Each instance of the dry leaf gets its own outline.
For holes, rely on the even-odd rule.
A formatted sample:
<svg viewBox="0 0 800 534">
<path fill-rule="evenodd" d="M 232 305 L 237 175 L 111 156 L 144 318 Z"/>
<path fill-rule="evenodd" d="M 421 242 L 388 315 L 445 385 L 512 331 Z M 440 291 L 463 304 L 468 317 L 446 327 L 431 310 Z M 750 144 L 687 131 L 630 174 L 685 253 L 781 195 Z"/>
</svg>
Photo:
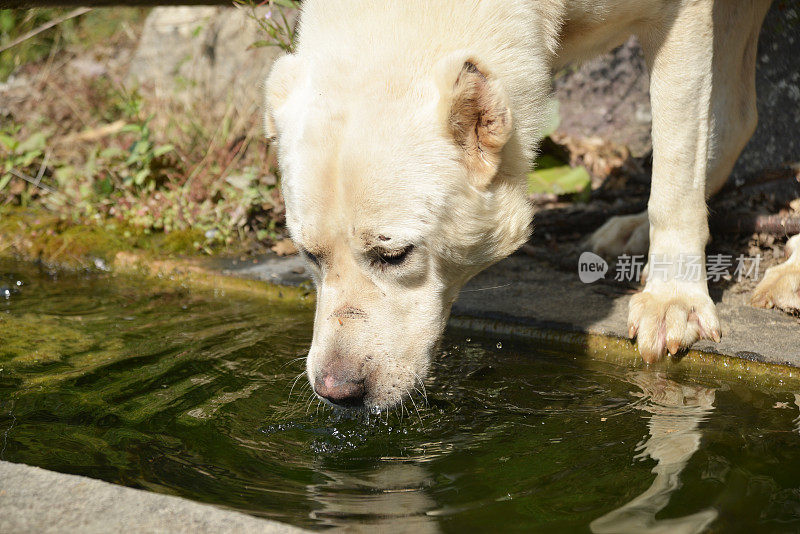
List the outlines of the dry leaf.
<svg viewBox="0 0 800 534">
<path fill-rule="evenodd" d="M 271 249 L 275 253 L 280 256 L 287 256 L 292 255 L 298 253 L 298 250 L 294 244 L 291 239 L 284 239 L 275 243 Z"/>
</svg>

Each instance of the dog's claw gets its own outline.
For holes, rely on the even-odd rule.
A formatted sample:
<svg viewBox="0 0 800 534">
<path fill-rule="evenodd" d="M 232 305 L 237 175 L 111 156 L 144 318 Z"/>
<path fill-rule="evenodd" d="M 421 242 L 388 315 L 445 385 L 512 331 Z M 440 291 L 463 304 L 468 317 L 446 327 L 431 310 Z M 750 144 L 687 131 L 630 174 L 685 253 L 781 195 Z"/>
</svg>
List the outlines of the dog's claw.
<svg viewBox="0 0 800 534">
<path fill-rule="evenodd" d="M 676 355 L 680 348 L 680 342 L 676 339 L 675 339 L 668 342 L 667 347 L 668 350 L 671 355 Z"/>
<path fill-rule="evenodd" d="M 639 352 L 646 364 L 650 364 L 654 363 L 660 360 L 663 354 L 663 348 L 654 350 L 647 349 L 639 345 Z"/>
<path fill-rule="evenodd" d="M 650 363 L 657 361 L 667 353 L 674 355 L 701 339 L 712 339 L 718 343 L 721 339 L 720 330 L 715 307 L 707 293 L 700 291 L 679 291 L 666 287 L 659 291 L 647 291 L 634 295 L 630 303 L 629 316 L 629 334 L 635 334 L 638 348 L 645 362 Z"/>
<path fill-rule="evenodd" d="M 637 329 L 636 325 L 632 324 L 629 327 L 628 336 L 631 340 L 635 338 L 637 333 Z"/>
<path fill-rule="evenodd" d="M 719 343 L 721 340 L 721 333 L 718 328 L 714 328 L 711 333 L 711 337 L 714 342 Z"/>
</svg>

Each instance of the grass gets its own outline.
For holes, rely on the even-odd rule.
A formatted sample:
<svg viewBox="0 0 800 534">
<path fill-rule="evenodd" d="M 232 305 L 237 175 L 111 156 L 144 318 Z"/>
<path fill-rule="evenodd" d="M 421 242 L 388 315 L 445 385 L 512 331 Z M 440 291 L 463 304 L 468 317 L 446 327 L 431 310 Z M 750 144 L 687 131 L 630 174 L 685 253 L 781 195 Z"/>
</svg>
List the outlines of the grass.
<svg viewBox="0 0 800 534">
<path fill-rule="evenodd" d="M 54 27 L 38 34 L 17 45 L 0 52 L 0 82 L 6 81 L 11 74 L 26 65 L 35 64 L 56 56 L 67 49 L 76 49 L 89 50 L 101 43 L 115 42 L 120 31 L 131 32 L 143 22 L 148 10 L 144 9 L 106 10 L 101 9 L 90 11 L 80 16 L 61 22 Z M 52 21 L 69 14 L 70 10 L 64 9 L 43 8 L 27 10 L 0 9 L 0 50 L 20 37 Z"/>
<path fill-rule="evenodd" d="M 96 10 L 47 30 L 0 54 L 0 71 L 8 81 L 2 96 L 12 103 L 6 108 L 0 103 L 0 215 L 16 208 L 40 210 L 60 221 L 60 225 L 95 226 L 114 234 L 121 227 L 127 235 L 152 234 L 191 236 L 191 250 L 205 253 L 265 250 L 282 237 L 283 209 L 272 151 L 262 140 L 260 118 L 238 114 L 231 104 L 210 112 L 206 103 L 178 103 L 125 82 L 125 60 L 134 50 L 147 11 L 139 9 Z M 0 10 L 0 47 L 48 20 L 63 16 L 64 10 L 45 9 L 25 11 Z"/>
<path fill-rule="evenodd" d="M 145 256 L 153 258 L 190 255 L 197 250 L 198 243 L 203 239 L 202 233 L 195 229 L 178 230 L 170 232 L 145 232 L 140 228 L 120 223 L 97 224 L 91 221 L 79 222 L 63 219 L 58 215 L 35 206 L 31 208 L 11 207 L 0 208 L 0 255 L 11 255 L 29 260 L 37 260 L 45 263 L 73 268 L 102 268 L 112 263 L 119 251 L 137 250 Z"/>
</svg>

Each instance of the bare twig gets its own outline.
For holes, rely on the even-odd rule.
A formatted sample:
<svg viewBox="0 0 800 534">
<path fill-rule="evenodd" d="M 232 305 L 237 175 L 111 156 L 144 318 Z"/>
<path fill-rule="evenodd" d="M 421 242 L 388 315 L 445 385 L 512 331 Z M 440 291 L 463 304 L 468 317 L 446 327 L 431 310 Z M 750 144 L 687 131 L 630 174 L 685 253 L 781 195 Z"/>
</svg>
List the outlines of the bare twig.
<svg viewBox="0 0 800 534">
<path fill-rule="evenodd" d="M 774 211 L 800 197 L 800 179 L 796 168 L 766 170 L 752 178 L 743 186 L 728 186 L 709 202 L 710 217 L 709 222 L 713 233 L 732 234 L 766 233 L 778 237 L 800 232 L 800 217 L 790 216 L 754 214 L 740 209 L 741 198 L 767 198 Z M 646 209 L 647 197 L 632 187 L 624 190 L 611 190 L 604 195 L 606 202 L 598 201 L 599 191 L 592 192 L 594 202 L 585 205 L 576 204 L 540 209 L 536 213 L 534 224 L 536 233 L 558 235 L 590 232 L 595 230 L 611 217 L 638 213 Z"/>
<path fill-rule="evenodd" d="M 60 17 L 52 20 L 24 34 L 10 43 L 0 46 L 0 53 L 1 53 L 20 44 L 25 41 L 43 32 L 68 20 L 79 16 L 91 11 L 92 8 L 82 7 L 73 10 Z"/>
<path fill-rule="evenodd" d="M 53 88 L 60 93 L 62 99 L 73 112 L 78 120 L 80 120 L 84 128 L 87 128 L 91 121 L 91 119 L 88 114 L 81 110 L 75 99 L 70 93 L 71 92 L 65 90 L 53 80 L 48 80 L 43 81 L 46 85 Z"/>
<path fill-rule="evenodd" d="M 36 181 L 34 185 L 38 187 L 44 174 L 50 156 L 50 152 L 46 152 L 36 178 Z"/>
<path fill-rule="evenodd" d="M 58 143 L 63 144 L 67 144 L 77 142 L 94 142 L 108 136 L 113 135 L 121 131 L 127 124 L 125 120 L 119 120 L 94 128 L 82 131 L 78 133 L 71 134 L 61 139 L 57 140 Z"/>
<path fill-rule="evenodd" d="M 56 193 L 56 190 L 44 184 L 39 183 L 39 181 L 31 177 L 12 168 L 10 171 L 11 174 L 41 189 L 50 193 Z"/>
<path fill-rule="evenodd" d="M 757 215 L 746 213 L 734 213 L 722 215 L 712 215 L 710 222 L 712 233 L 739 234 L 762 233 L 769 234 L 777 237 L 788 236 L 800 233 L 800 217 L 796 216 L 768 215 Z"/>
<path fill-rule="evenodd" d="M 538 213 L 534 220 L 536 234 L 548 233 L 556 235 L 567 233 L 584 233 L 594 231 L 612 216 L 625 215 L 643 211 L 645 207 L 644 202 L 637 204 L 607 207 L 600 209 L 587 208 L 582 210 L 544 210 Z M 800 217 L 789 215 L 768 215 L 729 211 L 712 213 L 708 219 L 712 234 L 736 234 L 765 233 L 779 237 L 800 233 Z"/>
</svg>

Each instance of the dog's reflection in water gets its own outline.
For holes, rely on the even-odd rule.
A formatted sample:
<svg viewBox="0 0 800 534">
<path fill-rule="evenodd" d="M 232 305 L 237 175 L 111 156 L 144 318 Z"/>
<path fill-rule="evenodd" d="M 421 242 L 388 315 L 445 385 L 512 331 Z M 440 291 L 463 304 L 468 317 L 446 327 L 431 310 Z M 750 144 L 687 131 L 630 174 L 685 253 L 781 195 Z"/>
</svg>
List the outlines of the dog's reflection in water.
<svg viewBox="0 0 800 534">
<path fill-rule="evenodd" d="M 438 507 L 427 491 L 434 482 L 430 472 L 421 465 L 406 463 L 388 463 L 359 475 L 354 475 L 328 470 L 321 471 L 328 478 L 326 482 L 309 487 L 309 492 L 322 507 L 311 514 L 312 518 L 331 526 L 346 526 L 347 532 L 383 532 L 387 529 L 393 532 L 413 532 L 417 534 L 439 533 L 440 529 L 435 519 L 426 513 Z"/>
<path fill-rule="evenodd" d="M 800 434 L 800 415 L 793 420 L 795 431 Z M 795 404 L 800 410 L 800 394 L 795 394 Z"/>
<path fill-rule="evenodd" d="M 643 397 L 646 401 L 638 407 L 651 414 L 648 425 L 649 437 L 639 445 L 637 459 L 650 458 L 658 462 L 652 471 L 656 476 L 651 486 L 633 500 L 593 521 L 590 526 L 593 533 L 691 533 L 703 531 L 717 516 L 717 511 L 711 508 L 683 517 L 667 519 L 655 519 L 656 514 L 667 506 L 672 493 L 681 486 L 680 475 L 691 457 L 700 448 L 701 434 L 699 426 L 714 408 L 715 390 L 696 385 L 683 385 L 669 379 L 659 372 L 642 370 L 629 375 L 630 382 L 641 388 Z"/>
<path fill-rule="evenodd" d="M 637 448 L 637 459 L 650 458 L 657 462 L 652 472 L 656 475 L 651 486 L 633 500 L 593 521 L 590 526 L 593 533 L 691 533 L 703 531 L 717 516 L 717 511 L 711 508 L 683 517 L 657 520 L 655 515 L 666 507 L 672 494 L 681 486 L 680 475 L 691 457 L 700 447 L 702 434 L 699 427 L 714 408 L 715 390 L 703 386 L 680 384 L 655 371 L 641 370 L 628 375 L 628 380 L 642 391 L 633 394 L 644 399 L 637 407 L 649 414 L 648 436 Z M 329 526 L 346 526 L 349 532 L 380 532 L 383 527 L 396 531 L 413 531 L 420 534 L 441 531 L 430 513 L 438 507 L 428 490 L 435 484 L 431 473 L 421 465 L 408 463 L 388 463 L 383 466 L 360 475 L 344 474 L 335 470 L 321 469 L 327 480 L 309 487 L 309 492 L 321 506 L 311 516 Z M 800 407 L 800 394 L 796 401 Z"/>
</svg>

